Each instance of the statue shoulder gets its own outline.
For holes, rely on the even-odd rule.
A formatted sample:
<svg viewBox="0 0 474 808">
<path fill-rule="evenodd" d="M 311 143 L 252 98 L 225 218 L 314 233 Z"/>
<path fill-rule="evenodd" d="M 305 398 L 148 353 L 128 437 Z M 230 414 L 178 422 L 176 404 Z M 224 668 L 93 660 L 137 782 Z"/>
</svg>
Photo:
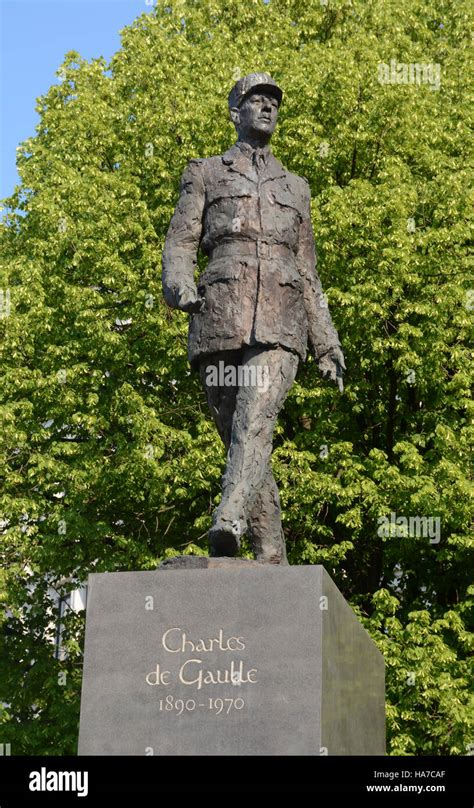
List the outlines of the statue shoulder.
<svg viewBox="0 0 474 808">
<path fill-rule="evenodd" d="M 207 158 L 190 158 L 184 170 L 184 173 L 197 174 L 201 174 L 203 169 L 203 163 Z"/>
<path fill-rule="evenodd" d="M 299 175 L 293 174 L 292 176 L 296 182 L 298 188 L 300 192 L 304 198 L 310 197 L 311 195 L 310 185 L 308 179 L 303 175 Z"/>
<path fill-rule="evenodd" d="M 207 158 L 190 158 L 187 163 L 182 173 L 180 185 L 181 191 L 192 192 L 202 191 L 205 183 L 204 174 L 204 164 Z"/>
<path fill-rule="evenodd" d="M 188 163 L 185 170 L 185 174 L 192 177 L 197 178 L 206 184 L 209 179 L 216 175 L 222 167 L 222 156 L 220 155 L 189 159 Z"/>
<path fill-rule="evenodd" d="M 296 174 L 289 171 L 286 171 L 285 181 L 289 184 L 295 196 L 298 197 L 303 208 L 306 208 L 311 199 L 311 192 L 309 182 L 305 176 Z"/>
</svg>

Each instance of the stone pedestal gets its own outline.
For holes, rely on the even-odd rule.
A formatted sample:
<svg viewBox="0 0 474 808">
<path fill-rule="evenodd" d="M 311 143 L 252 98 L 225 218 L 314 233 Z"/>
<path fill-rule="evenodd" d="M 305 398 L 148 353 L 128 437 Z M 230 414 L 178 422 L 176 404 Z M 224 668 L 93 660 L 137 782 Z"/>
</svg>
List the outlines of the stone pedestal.
<svg viewBox="0 0 474 808">
<path fill-rule="evenodd" d="M 203 559 L 188 570 L 180 560 L 156 571 L 92 574 L 89 580 L 79 746 L 79 755 L 385 755 L 384 664 L 381 654 L 322 566 L 275 566 L 236 560 Z"/>
</svg>

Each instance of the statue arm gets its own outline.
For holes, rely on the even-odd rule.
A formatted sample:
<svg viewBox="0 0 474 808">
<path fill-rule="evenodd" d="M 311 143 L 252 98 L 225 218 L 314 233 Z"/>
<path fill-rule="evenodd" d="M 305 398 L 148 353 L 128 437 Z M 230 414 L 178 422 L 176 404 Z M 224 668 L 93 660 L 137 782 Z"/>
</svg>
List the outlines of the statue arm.
<svg viewBox="0 0 474 808">
<path fill-rule="evenodd" d="M 187 311 L 200 311 L 201 302 L 198 298 L 194 277 L 194 273 L 197 262 L 197 254 L 202 235 L 202 220 L 205 198 L 205 190 L 202 172 L 202 161 L 198 159 L 191 159 L 183 173 L 181 179 L 179 199 L 168 229 L 162 255 L 162 280 L 164 299 L 169 306 Z"/>
<path fill-rule="evenodd" d="M 337 382 L 339 389 L 342 390 L 342 374 L 345 369 L 344 359 L 338 333 L 333 324 L 316 266 L 317 259 L 311 217 L 311 199 L 309 183 L 303 178 L 303 212 L 300 227 L 299 247 L 297 258 L 299 271 L 304 281 L 304 298 L 308 324 L 308 340 L 310 348 L 324 377 Z"/>
</svg>

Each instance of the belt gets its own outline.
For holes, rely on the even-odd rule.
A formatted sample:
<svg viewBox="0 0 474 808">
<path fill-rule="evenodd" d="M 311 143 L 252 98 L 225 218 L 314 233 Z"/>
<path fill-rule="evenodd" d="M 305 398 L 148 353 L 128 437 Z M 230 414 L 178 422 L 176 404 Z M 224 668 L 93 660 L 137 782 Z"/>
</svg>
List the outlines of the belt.
<svg viewBox="0 0 474 808">
<path fill-rule="evenodd" d="M 270 260 L 275 257 L 294 258 L 295 254 L 291 248 L 283 244 L 269 244 L 260 240 L 256 241 L 244 240 L 243 239 L 226 242 L 222 242 L 216 245 L 210 254 L 210 258 L 214 259 L 226 256 L 238 257 L 242 255 L 249 255 Z"/>
</svg>

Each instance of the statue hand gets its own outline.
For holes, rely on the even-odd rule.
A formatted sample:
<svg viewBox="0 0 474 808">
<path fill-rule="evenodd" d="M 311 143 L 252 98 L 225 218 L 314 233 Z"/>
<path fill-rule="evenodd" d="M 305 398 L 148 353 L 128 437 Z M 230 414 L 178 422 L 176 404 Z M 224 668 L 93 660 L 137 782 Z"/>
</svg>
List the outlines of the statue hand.
<svg viewBox="0 0 474 808">
<path fill-rule="evenodd" d="M 178 292 L 178 302 L 177 307 L 184 312 L 193 313 L 197 313 L 203 310 L 205 302 L 204 298 L 198 296 L 196 288 L 185 287 Z"/>
<path fill-rule="evenodd" d="M 333 346 L 324 354 L 318 359 L 318 366 L 320 371 L 325 379 L 335 382 L 338 387 L 340 392 L 343 392 L 343 373 L 346 369 L 343 352 L 340 346 Z"/>
</svg>

